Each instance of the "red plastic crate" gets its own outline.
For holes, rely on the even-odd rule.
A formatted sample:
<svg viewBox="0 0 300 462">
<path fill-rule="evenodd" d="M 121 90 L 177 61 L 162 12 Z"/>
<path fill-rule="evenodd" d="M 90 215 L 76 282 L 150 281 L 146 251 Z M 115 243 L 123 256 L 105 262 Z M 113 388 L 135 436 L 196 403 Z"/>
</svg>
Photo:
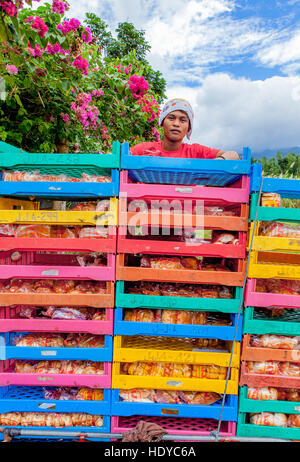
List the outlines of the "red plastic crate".
<svg viewBox="0 0 300 462">
<path fill-rule="evenodd" d="M 295 377 L 283 375 L 259 374 L 250 374 L 248 370 L 246 362 L 242 360 L 241 364 L 239 386 L 246 385 L 250 387 L 257 387 L 261 388 L 264 387 L 268 387 L 296 389 L 300 389 L 300 377 Z"/>
<path fill-rule="evenodd" d="M 117 247 L 118 253 L 139 253 L 169 255 L 199 255 L 215 257 L 236 258 L 246 258 L 246 233 L 239 232 L 238 235 L 239 242 L 237 245 L 227 244 L 204 244 L 173 241 L 164 240 L 163 235 L 160 240 L 152 239 L 139 239 L 129 238 L 126 232 L 126 227 L 119 227 L 118 240 Z"/>
<path fill-rule="evenodd" d="M 99 252 L 116 253 L 117 234 L 116 227 L 110 226 L 108 238 L 98 239 L 74 239 L 52 238 L 38 238 L 40 239 L 30 238 L 0 237 L 0 251 L 10 251 L 20 250 L 35 251 L 39 250 L 60 251 L 80 251 Z"/>
</svg>

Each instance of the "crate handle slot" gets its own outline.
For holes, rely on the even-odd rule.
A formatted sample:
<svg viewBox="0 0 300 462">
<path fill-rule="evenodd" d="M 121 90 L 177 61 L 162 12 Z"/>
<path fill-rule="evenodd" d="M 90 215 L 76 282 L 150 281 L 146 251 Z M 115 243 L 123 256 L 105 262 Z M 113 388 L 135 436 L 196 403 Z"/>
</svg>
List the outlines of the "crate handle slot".
<svg viewBox="0 0 300 462">
<path fill-rule="evenodd" d="M 167 381 L 167 385 L 172 386 L 178 386 L 182 385 L 182 382 L 172 381 Z"/>
<path fill-rule="evenodd" d="M 56 404 L 43 403 L 39 403 L 41 404 L 38 404 L 38 407 L 41 409 L 47 409 L 45 410 L 52 409 L 56 409 Z"/>
</svg>

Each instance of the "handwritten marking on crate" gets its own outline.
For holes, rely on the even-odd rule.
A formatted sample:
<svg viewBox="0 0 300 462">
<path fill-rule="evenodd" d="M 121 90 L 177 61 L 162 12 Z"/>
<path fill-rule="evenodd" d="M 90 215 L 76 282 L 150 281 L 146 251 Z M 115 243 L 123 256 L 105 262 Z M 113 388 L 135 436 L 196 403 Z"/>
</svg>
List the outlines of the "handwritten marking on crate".
<svg viewBox="0 0 300 462">
<path fill-rule="evenodd" d="M 58 221 L 58 213 L 56 212 L 36 212 L 20 211 L 17 216 L 16 221 L 15 219 L 16 222 L 29 221 Z"/>
</svg>

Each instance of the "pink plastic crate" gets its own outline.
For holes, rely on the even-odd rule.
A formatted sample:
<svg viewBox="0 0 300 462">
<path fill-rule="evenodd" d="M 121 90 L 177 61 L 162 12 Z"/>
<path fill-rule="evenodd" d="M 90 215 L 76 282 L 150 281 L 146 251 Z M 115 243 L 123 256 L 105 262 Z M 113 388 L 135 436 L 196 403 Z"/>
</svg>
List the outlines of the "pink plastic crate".
<svg viewBox="0 0 300 462">
<path fill-rule="evenodd" d="M 87 333 L 96 334 L 113 335 L 113 330 L 114 310 L 106 308 L 105 311 L 105 321 L 89 320 L 68 320 L 46 319 L 30 319 L 18 318 L 18 312 L 21 307 L 0 307 L 0 332 L 11 332 L 15 331 L 34 332 L 62 332 Z"/>
<path fill-rule="evenodd" d="M 107 266 L 80 266 L 73 255 L 69 255 L 28 252 L 21 252 L 21 258 L 17 261 L 11 261 L 11 252 L 3 252 L 0 256 L 0 279 L 16 278 L 25 279 L 29 278 L 42 279 L 50 278 L 61 279 L 89 279 L 101 281 L 115 281 L 115 254 L 107 254 Z"/>
<path fill-rule="evenodd" d="M 138 423 L 141 420 L 154 423 L 159 425 L 169 432 L 169 434 L 176 435 L 189 435 L 210 436 L 210 432 L 217 430 L 218 425 L 218 421 L 214 419 L 194 418 L 164 417 L 158 416 L 138 416 L 115 416 L 111 417 L 111 433 L 121 433 L 129 430 L 135 427 Z M 236 436 L 236 422 L 222 422 L 220 429 L 220 436 L 225 437 Z"/>
<path fill-rule="evenodd" d="M 244 300 L 244 305 L 254 307 L 273 307 L 300 308 L 300 295 L 289 295 L 266 293 L 260 292 L 256 292 L 256 279 L 248 279 L 247 282 Z"/>
<path fill-rule="evenodd" d="M 6 360 L 4 361 L 0 361 L 0 386 L 12 385 L 41 386 L 66 386 L 100 388 L 111 388 L 112 367 L 112 363 L 104 362 L 104 375 L 96 374 L 44 374 L 18 373 L 14 372 L 14 364 L 15 360 Z"/>
<path fill-rule="evenodd" d="M 132 182 L 128 175 L 128 171 L 124 170 L 120 172 L 120 189 L 119 194 L 120 198 L 124 197 L 131 198 L 160 198 L 181 199 L 185 198 L 194 199 L 199 199 L 223 202 L 228 204 L 241 203 L 249 203 L 250 179 L 248 176 L 242 176 L 240 180 L 227 187 L 186 186 L 153 184 L 140 183 L 140 184 Z"/>
</svg>

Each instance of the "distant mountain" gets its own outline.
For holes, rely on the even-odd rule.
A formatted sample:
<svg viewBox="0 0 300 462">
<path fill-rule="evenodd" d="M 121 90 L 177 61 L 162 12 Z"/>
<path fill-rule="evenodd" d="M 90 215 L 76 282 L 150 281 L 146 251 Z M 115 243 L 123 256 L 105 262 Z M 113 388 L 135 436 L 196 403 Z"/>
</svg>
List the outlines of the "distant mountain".
<svg viewBox="0 0 300 462">
<path fill-rule="evenodd" d="M 300 147 L 290 147 L 288 148 L 268 149 L 265 150 L 260 152 L 252 152 L 252 157 L 255 158 L 263 158 L 264 156 L 268 158 L 270 158 L 276 156 L 277 152 L 280 151 L 284 156 L 292 152 L 296 154 L 300 155 Z"/>
</svg>

